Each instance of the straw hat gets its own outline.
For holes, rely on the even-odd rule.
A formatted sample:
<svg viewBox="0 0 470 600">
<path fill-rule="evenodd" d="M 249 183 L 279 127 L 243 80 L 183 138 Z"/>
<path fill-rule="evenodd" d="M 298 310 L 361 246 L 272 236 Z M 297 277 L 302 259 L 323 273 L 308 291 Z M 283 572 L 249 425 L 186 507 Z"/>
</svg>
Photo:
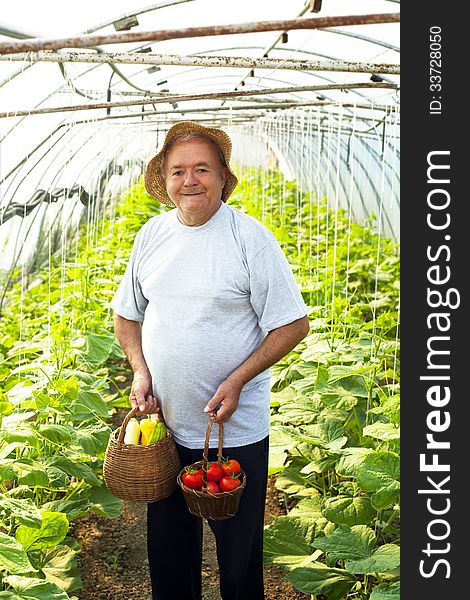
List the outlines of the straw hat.
<svg viewBox="0 0 470 600">
<path fill-rule="evenodd" d="M 207 127 L 191 121 L 181 121 L 172 126 L 167 133 L 162 147 L 159 153 L 152 158 L 147 166 L 144 178 L 146 190 L 153 197 L 161 202 L 171 206 L 175 206 L 173 202 L 167 194 L 165 182 L 161 172 L 161 167 L 164 156 L 168 148 L 175 139 L 190 134 L 197 134 L 208 138 L 214 141 L 220 149 L 224 158 L 228 172 L 228 176 L 222 192 L 222 199 L 225 203 L 228 198 L 233 192 L 239 181 L 232 171 L 229 165 L 232 147 L 231 140 L 227 133 L 220 129 Z"/>
</svg>

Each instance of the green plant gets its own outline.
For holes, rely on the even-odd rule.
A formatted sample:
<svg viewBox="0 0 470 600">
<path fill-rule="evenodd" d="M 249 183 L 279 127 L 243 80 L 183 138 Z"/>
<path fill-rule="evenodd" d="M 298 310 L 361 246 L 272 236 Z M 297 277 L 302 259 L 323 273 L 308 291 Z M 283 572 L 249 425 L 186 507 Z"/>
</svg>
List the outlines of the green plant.
<svg viewBox="0 0 470 600">
<path fill-rule="evenodd" d="M 361 226 L 350 222 L 345 212 L 332 213 L 325 199 L 320 201 L 298 191 L 294 182 L 285 182 L 278 173 L 266 174 L 253 169 L 237 189 L 234 199 L 251 214 L 263 220 L 280 241 L 295 272 L 304 298 L 310 306 L 311 334 L 272 368 L 270 455 L 270 474 L 276 475 L 276 486 L 286 497 L 287 514 L 276 518 L 265 530 L 265 560 L 284 568 L 291 583 L 302 592 L 335 600 L 350 598 L 381 600 L 399 597 L 399 350 L 398 295 L 399 261 L 397 244 L 374 233 L 372 222 Z M 262 189 L 264 179 L 269 179 L 269 188 Z"/>
</svg>

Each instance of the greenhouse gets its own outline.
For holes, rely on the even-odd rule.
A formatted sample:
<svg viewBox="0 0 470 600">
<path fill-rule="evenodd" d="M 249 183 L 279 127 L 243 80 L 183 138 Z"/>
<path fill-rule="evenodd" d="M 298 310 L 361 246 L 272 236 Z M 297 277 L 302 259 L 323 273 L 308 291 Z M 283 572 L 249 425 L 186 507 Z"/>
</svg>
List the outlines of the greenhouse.
<svg viewBox="0 0 470 600">
<path fill-rule="evenodd" d="M 256 313 L 255 278 L 272 271 L 265 296 L 280 298 L 277 248 L 287 261 L 282 267 L 295 284 L 292 296 L 306 309 L 309 331 L 265 365 L 269 370 L 269 454 L 262 534 L 264 595 L 233 595 L 228 589 L 223 544 L 217 535 L 239 516 L 202 516 L 202 594 L 190 598 L 265 600 L 390 600 L 400 598 L 400 194 L 400 0 L 294 0 L 290 2 L 189 0 L 82 2 L 73 6 L 53 0 L 33 4 L 20 0 L 1 11 L 0 29 L 0 599 L 113 600 L 187 599 L 178 587 L 170 596 L 157 596 L 148 561 L 157 542 L 147 540 L 147 513 L 161 498 L 139 497 L 145 464 L 164 464 L 150 450 L 181 445 L 169 403 L 162 402 L 166 438 L 144 445 L 143 420 L 157 431 L 156 421 L 133 409 L 137 370 L 118 329 L 119 319 L 136 323 L 132 312 L 116 314 L 116 300 L 128 278 L 146 223 L 184 223 L 182 205 L 173 200 L 166 159 L 182 148 L 207 147 L 237 183 L 225 199 L 226 177 L 216 204 L 277 245 L 255 277 L 256 252 L 244 249 L 252 303 Z M 207 446 L 217 451 L 217 429 L 229 439 L 249 389 L 261 368 L 244 381 L 237 410 L 218 428 L 215 413 L 200 415 L 209 424 L 206 442 L 190 447 L 201 451 L 203 482 L 197 506 L 207 501 Z M 185 297 L 198 306 L 200 290 L 230 263 L 230 244 L 227 240 L 215 270 L 209 256 L 184 282 Z M 149 193 L 149 161 L 166 148 L 154 178 L 167 185 L 169 203 Z M 201 355 L 213 356 L 219 346 L 206 336 L 205 322 L 217 318 L 220 299 L 199 329 Z M 248 503 L 251 465 L 244 462 L 241 473 L 229 474 L 241 489 L 236 501 Z M 211 140 L 187 136 L 168 144 L 172 130 L 183 121 L 188 131 L 218 131 Z M 162 502 L 189 491 L 181 482 L 184 464 L 178 464 Z M 177 341 L 192 326 L 177 309 L 167 334 Z M 116 476 L 106 468 L 132 447 L 141 453 Z M 184 379 L 190 371 L 183 340 L 172 361 Z M 262 346 L 301 315 L 264 330 Z M 133 418 L 142 432 L 140 442 L 122 441 Z M 228 315 L 228 345 L 234 350 L 243 343 Z M 182 271 L 171 248 L 167 254 L 173 278 Z M 224 373 L 233 357 L 228 353 L 215 358 Z M 219 505 L 224 494 L 220 489 L 209 498 L 209 507 Z M 168 239 L 155 237 L 155 253 Z M 206 181 L 198 169 L 193 181 Z M 205 227 L 206 220 L 185 224 Z M 211 389 L 200 408 L 212 399 Z M 161 390 L 154 379 L 153 395 Z"/>
</svg>

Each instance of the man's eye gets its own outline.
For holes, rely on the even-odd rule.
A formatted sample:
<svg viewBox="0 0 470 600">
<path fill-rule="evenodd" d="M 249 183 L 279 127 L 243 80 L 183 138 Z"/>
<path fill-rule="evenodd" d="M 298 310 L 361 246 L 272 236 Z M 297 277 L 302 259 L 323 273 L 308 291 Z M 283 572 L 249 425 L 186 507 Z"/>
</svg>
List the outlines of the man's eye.
<svg viewBox="0 0 470 600">
<path fill-rule="evenodd" d="M 207 172 L 207 169 L 202 168 L 200 168 L 196 170 L 198 171 L 196 172 Z"/>
<path fill-rule="evenodd" d="M 182 171 L 175 171 L 177 172 L 173 172 L 172 175 L 173 176 L 180 176 L 182 173 Z"/>
</svg>

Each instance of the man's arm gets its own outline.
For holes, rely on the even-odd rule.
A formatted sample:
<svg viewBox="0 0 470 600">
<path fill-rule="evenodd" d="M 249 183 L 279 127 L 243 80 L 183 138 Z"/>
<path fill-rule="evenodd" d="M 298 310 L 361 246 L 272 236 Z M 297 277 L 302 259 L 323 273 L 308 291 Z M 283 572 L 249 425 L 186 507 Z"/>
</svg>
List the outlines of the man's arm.
<svg viewBox="0 0 470 600">
<path fill-rule="evenodd" d="M 141 323 L 139 322 L 126 319 L 114 312 L 114 328 L 115 334 L 128 360 L 133 372 L 134 376 L 130 394 L 130 399 L 131 405 L 134 409 L 138 409 L 136 414 L 148 414 L 158 412 L 157 401 L 153 394 L 151 375 L 146 362 L 142 351 L 141 334 Z"/>
<path fill-rule="evenodd" d="M 214 395 L 205 407 L 205 412 L 211 412 L 219 405 L 216 422 L 226 422 L 237 409 L 240 393 L 244 385 L 254 377 L 277 362 L 295 347 L 309 333 L 309 318 L 305 316 L 286 325 L 270 331 L 257 349 L 236 369 L 230 375 L 218 388 Z"/>
</svg>

